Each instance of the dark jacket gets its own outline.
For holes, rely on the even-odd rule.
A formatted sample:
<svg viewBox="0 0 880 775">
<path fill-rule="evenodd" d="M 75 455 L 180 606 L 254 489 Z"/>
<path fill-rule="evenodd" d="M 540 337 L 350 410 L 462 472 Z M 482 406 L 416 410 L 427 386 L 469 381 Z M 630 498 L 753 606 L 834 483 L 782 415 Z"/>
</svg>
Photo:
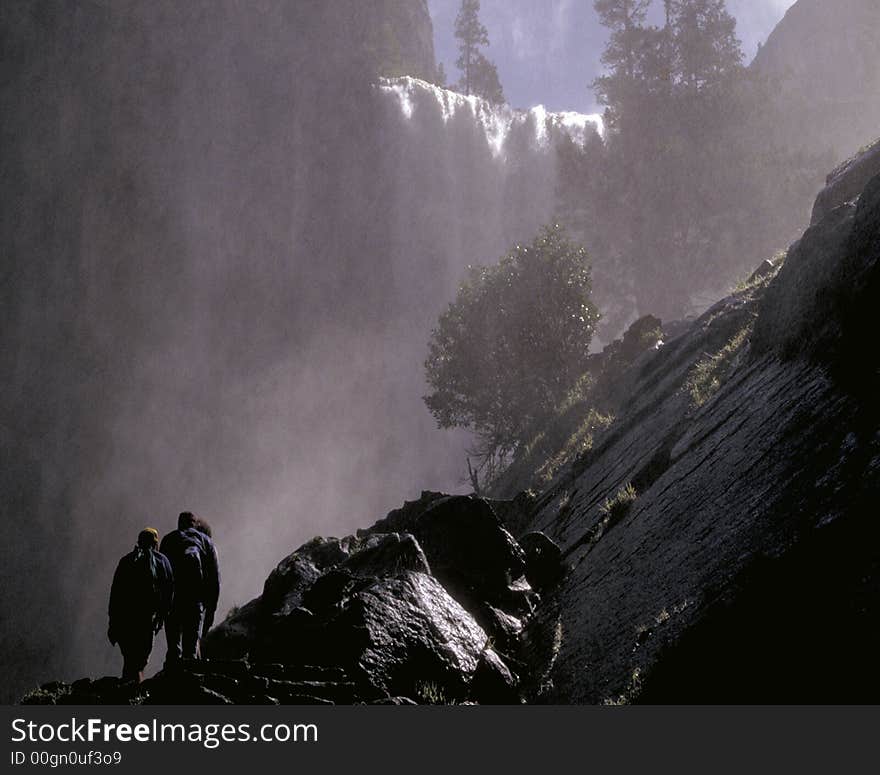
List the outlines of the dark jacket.
<svg viewBox="0 0 880 775">
<path fill-rule="evenodd" d="M 219 596 L 220 580 L 219 564 L 216 549 L 211 538 L 194 527 L 167 533 L 161 544 L 161 552 L 169 558 L 174 573 L 176 600 L 182 604 L 193 602 L 202 603 L 206 611 L 212 616 L 216 609 Z M 197 551 L 200 568 L 194 574 L 189 555 Z"/>
<path fill-rule="evenodd" d="M 109 606 L 109 632 L 112 641 L 116 641 L 135 631 L 141 631 L 147 622 L 158 626 L 165 620 L 173 605 L 174 584 L 172 567 L 167 557 L 156 550 L 136 548 L 119 560 L 112 583 Z"/>
</svg>

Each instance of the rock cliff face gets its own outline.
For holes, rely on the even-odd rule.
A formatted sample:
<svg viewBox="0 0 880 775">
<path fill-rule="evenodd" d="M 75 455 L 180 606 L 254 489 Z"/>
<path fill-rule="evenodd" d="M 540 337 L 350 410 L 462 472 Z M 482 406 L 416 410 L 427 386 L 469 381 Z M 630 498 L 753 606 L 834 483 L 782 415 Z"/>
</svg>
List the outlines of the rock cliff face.
<svg viewBox="0 0 880 775">
<path fill-rule="evenodd" d="M 436 75 L 433 36 L 433 26 L 426 0 L 372 0 L 368 2 L 351 3 L 354 14 L 339 16 L 343 19 L 353 19 L 356 24 L 363 20 L 366 37 L 364 44 L 366 50 L 375 52 L 381 75 L 388 77 L 406 75 L 431 81 Z"/>
<path fill-rule="evenodd" d="M 542 530 L 558 542 L 571 569 L 559 595 L 562 637 L 548 700 L 571 702 L 710 702 L 875 701 L 880 690 L 880 674 L 872 656 L 880 644 L 880 522 L 876 519 L 880 486 L 880 427 L 877 408 L 880 358 L 870 339 L 880 280 L 880 177 L 874 177 L 859 198 L 831 210 L 790 249 L 781 269 L 718 303 L 681 335 L 631 368 L 617 407 L 617 419 L 588 453 L 560 476 L 539 503 L 530 529 Z M 630 498 L 618 496 L 631 484 Z"/>
<path fill-rule="evenodd" d="M 830 144 L 839 159 L 846 158 L 875 137 L 880 118 L 880 6 L 874 0 L 799 0 L 790 9 L 756 56 L 753 68 L 779 82 L 779 99 L 787 118 L 787 125 L 781 128 L 791 141 L 813 151 L 824 151 Z"/>
<path fill-rule="evenodd" d="M 137 688 L 112 679 L 48 685 L 28 698 L 29 702 L 522 702 L 591 703 L 660 702 L 867 702 L 880 697 L 880 519 L 880 351 L 871 341 L 880 286 L 880 175 L 873 176 L 856 199 L 823 192 L 828 209 L 789 250 L 783 264 L 763 265 L 748 284 L 691 324 L 666 327 L 666 344 L 646 350 L 617 378 L 611 400 L 615 420 L 539 494 L 502 502 L 429 493 L 346 539 L 315 539 L 284 559 L 266 581 L 262 594 L 213 630 L 206 644 L 209 660 L 164 673 Z M 867 155 L 840 169 L 828 186 L 844 191 L 871 161 Z"/>
</svg>

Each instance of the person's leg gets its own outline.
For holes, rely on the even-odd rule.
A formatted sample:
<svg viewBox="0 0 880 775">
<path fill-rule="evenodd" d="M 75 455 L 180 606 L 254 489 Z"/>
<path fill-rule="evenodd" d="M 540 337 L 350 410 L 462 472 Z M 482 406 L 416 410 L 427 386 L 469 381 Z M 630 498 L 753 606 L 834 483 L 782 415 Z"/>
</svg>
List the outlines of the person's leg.
<svg viewBox="0 0 880 775">
<path fill-rule="evenodd" d="M 136 663 L 135 650 L 130 638 L 127 636 L 119 640 L 119 645 L 123 658 L 123 666 L 121 678 L 124 681 L 128 681 L 137 677 L 138 670 L 135 666 Z"/>
<path fill-rule="evenodd" d="M 120 645 L 124 657 L 123 680 L 135 680 L 139 682 L 143 680 L 143 674 L 151 652 L 153 640 L 152 616 L 136 622 L 132 622 L 129 629 Z"/>
<path fill-rule="evenodd" d="M 183 659 L 196 659 L 200 656 L 198 646 L 201 633 L 201 629 L 203 616 L 203 608 L 201 604 L 191 604 L 186 610 L 181 619 L 180 626 L 181 630 L 182 652 Z"/>
<path fill-rule="evenodd" d="M 139 644 L 138 665 L 139 663 L 138 677 L 139 681 L 143 681 L 145 669 L 152 651 L 154 634 L 153 627 L 153 621 L 152 616 L 144 623 Z"/>
<path fill-rule="evenodd" d="M 181 630 L 180 615 L 178 611 L 174 610 L 168 616 L 164 625 L 166 634 L 167 650 L 165 665 L 167 667 L 173 665 L 181 659 Z"/>
</svg>

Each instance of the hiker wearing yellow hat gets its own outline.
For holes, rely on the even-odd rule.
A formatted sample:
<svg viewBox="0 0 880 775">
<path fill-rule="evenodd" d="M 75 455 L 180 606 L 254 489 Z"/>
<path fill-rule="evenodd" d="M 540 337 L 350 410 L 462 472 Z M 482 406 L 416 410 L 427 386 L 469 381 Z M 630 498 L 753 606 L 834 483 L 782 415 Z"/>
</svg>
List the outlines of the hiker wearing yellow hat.
<svg viewBox="0 0 880 775">
<path fill-rule="evenodd" d="M 173 602 L 173 578 L 171 566 L 167 558 L 158 551 L 159 535 L 155 528 L 147 527 L 139 533 L 135 548 L 121 559 L 114 575 L 110 596 L 108 638 L 112 645 L 119 645 L 124 660 L 122 676 L 124 680 L 143 681 L 143 673 L 152 650 L 154 635 L 161 629 Z"/>
</svg>

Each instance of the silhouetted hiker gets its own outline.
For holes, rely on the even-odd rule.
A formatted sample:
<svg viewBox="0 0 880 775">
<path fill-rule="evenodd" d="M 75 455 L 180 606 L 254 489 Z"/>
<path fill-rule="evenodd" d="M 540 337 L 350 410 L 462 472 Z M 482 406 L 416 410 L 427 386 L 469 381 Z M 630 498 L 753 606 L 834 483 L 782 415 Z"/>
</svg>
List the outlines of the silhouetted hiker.
<svg viewBox="0 0 880 775">
<path fill-rule="evenodd" d="M 213 539 L 212 530 L 210 524 L 201 517 L 196 514 L 195 519 L 194 527 L 198 530 L 203 533 L 210 538 Z"/>
<path fill-rule="evenodd" d="M 122 676 L 124 680 L 143 681 L 143 672 L 152 650 L 154 634 L 160 630 L 172 606 L 174 585 L 171 565 L 166 557 L 158 551 L 159 538 L 156 529 L 146 528 L 139 534 L 136 547 L 120 560 L 113 578 L 110 597 L 108 637 L 112 645 L 119 644 L 124 660 Z"/>
<path fill-rule="evenodd" d="M 182 658 L 191 659 L 199 657 L 199 641 L 212 625 L 219 595 L 220 575 L 216 549 L 202 522 L 192 512 L 182 512 L 178 519 L 178 529 L 166 535 L 161 544 L 161 550 L 169 559 L 174 572 L 175 584 L 174 604 L 165 625 L 168 648 L 165 666 L 170 666 Z"/>
</svg>

